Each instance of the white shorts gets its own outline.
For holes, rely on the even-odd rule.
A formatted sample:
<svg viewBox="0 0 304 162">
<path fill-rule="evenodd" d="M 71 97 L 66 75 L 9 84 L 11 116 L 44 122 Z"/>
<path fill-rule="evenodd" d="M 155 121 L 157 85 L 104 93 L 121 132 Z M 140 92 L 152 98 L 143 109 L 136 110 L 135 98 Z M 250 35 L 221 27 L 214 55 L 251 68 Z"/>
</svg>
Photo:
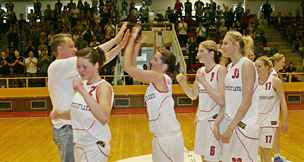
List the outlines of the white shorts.
<svg viewBox="0 0 304 162">
<path fill-rule="evenodd" d="M 259 127 L 256 123 L 255 125 L 248 125 L 247 124 L 245 128 L 240 128 L 239 126 L 234 130 L 229 143 L 223 143 L 223 162 L 257 162 L 258 160 L 258 152 L 259 142 L 258 138 L 259 134 Z"/>
<path fill-rule="evenodd" d="M 178 133 L 166 136 L 156 137 L 153 138 L 152 145 L 152 161 L 155 162 L 183 162 L 184 160 L 184 144 L 183 137 L 181 132 L 178 132 Z"/>
<path fill-rule="evenodd" d="M 84 144 L 75 143 L 74 150 L 75 158 L 75 162 L 106 162 L 108 161 L 108 157 L 110 150 L 110 145 L 102 142 L 97 143 L 97 142 L 95 143 L 88 144 L 82 145 Z"/>
<path fill-rule="evenodd" d="M 209 122 L 207 118 L 204 120 L 198 120 L 196 124 L 195 143 L 194 150 L 196 154 L 205 156 L 204 157 L 204 160 L 209 161 L 220 161 L 221 159 L 222 150 L 221 147 L 222 147 L 220 141 L 216 140 L 212 132 L 213 128 L 214 121 L 209 120 Z"/>
<path fill-rule="evenodd" d="M 265 127 L 263 128 L 262 126 L 259 139 L 259 143 L 260 147 L 265 148 L 272 148 L 275 138 L 275 134 L 277 129 L 277 127 Z"/>
</svg>

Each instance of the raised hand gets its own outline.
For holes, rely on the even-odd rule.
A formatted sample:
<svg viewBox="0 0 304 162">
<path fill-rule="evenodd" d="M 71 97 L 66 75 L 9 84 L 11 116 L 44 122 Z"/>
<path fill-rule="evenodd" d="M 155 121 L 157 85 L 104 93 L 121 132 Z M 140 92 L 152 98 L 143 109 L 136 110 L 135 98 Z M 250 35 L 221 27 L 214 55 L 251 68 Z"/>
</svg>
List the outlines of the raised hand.
<svg viewBox="0 0 304 162">
<path fill-rule="evenodd" d="M 114 38 L 117 43 L 121 42 L 122 38 L 123 39 L 125 31 L 127 30 L 127 22 L 124 22 L 119 31 L 115 37 L 116 38 Z"/>
<path fill-rule="evenodd" d="M 128 28 L 124 35 L 122 40 L 119 44 L 120 48 L 123 49 L 125 48 L 129 39 L 130 35 L 130 31 Z"/>
<path fill-rule="evenodd" d="M 187 78 L 184 74 L 180 73 L 176 76 L 176 77 L 177 82 L 180 83 L 188 81 L 187 80 Z"/>
<path fill-rule="evenodd" d="M 84 91 L 84 89 L 82 81 L 78 79 L 79 80 L 74 80 L 73 83 L 73 88 L 75 91 L 80 93 Z"/>
</svg>

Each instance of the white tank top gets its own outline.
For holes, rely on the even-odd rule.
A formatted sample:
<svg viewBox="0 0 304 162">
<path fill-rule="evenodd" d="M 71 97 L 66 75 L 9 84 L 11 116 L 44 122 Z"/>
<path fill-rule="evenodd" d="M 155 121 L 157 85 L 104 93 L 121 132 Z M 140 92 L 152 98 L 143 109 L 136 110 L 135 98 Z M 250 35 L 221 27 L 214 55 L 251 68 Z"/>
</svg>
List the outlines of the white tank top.
<svg viewBox="0 0 304 162">
<path fill-rule="evenodd" d="M 220 108 L 218 104 L 210 97 L 207 91 L 203 85 L 199 83 L 198 84 L 199 95 L 198 112 L 197 117 L 202 120 L 203 119 L 211 117 L 219 112 Z M 206 72 L 206 68 L 204 67 L 198 69 L 197 73 L 204 73 L 206 79 L 211 86 L 212 87 L 216 89 L 218 89 L 218 71 L 221 66 L 217 64 L 213 68 L 210 72 Z"/>
<path fill-rule="evenodd" d="M 245 61 L 248 61 L 253 64 L 254 63 L 245 57 L 242 57 L 236 64 L 232 66 L 232 63 L 229 64 L 227 68 L 228 72 L 225 78 L 225 112 L 229 117 L 233 119 L 235 116 L 243 99 L 243 95 L 242 74 L 242 66 Z M 257 123 L 258 111 L 257 104 L 258 98 L 256 93 L 257 83 L 258 85 L 257 71 L 255 70 L 256 75 L 254 87 L 254 93 L 252 97 L 252 101 L 251 105 L 248 110 L 248 111 L 244 117 L 241 121 L 245 123 L 250 124 Z"/>
<path fill-rule="evenodd" d="M 273 75 L 278 77 L 278 73 L 274 70 L 276 69 L 272 69 L 271 74 L 269 75 Z"/>
<path fill-rule="evenodd" d="M 155 135 L 165 135 L 171 133 L 180 131 L 180 125 L 177 119 L 176 120 L 176 115 L 174 109 L 174 100 L 172 96 L 172 81 L 170 77 L 168 75 L 164 74 L 165 83 L 166 83 L 168 91 L 166 92 L 161 92 L 158 90 L 156 88 L 152 83 L 150 83 L 146 91 L 145 96 L 145 101 L 147 106 L 147 110 L 149 121 L 149 127 L 151 132 Z"/>
<path fill-rule="evenodd" d="M 108 124 L 103 125 L 103 124 L 98 121 L 93 115 L 91 112 L 90 108 L 87 104 L 82 96 L 78 93 L 76 93 L 74 97 L 72 102 L 71 117 L 74 137 L 73 138 L 75 143 L 87 143 L 86 140 L 92 139 L 92 137 L 97 140 L 96 141 L 100 140 L 106 143 L 110 141 L 111 137 L 111 133 Z M 104 80 L 102 80 L 98 82 L 93 84 L 87 85 L 86 81 L 85 83 L 84 81 L 84 87 L 87 92 L 92 95 L 97 102 L 97 96 L 96 92 L 97 90 L 97 86 L 103 82 L 107 82 Z M 112 104 L 113 102 L 113 97 L 112 99 Z"/>
<path fill-rule="evenodd" d="M 273 87 L 273 81 L 272 81 L 275 76 L 271 74 L 270 74 L 266 82 L 262 85 L 259 84 L 258 87 L 257 91 L 259 98 L 258 106 L 259 110 L 259 122 L 260 126 L 265 127 L 277 127 L 279 123 L 280 102 L 280 98 L 278 94 Z"/>
</svg>

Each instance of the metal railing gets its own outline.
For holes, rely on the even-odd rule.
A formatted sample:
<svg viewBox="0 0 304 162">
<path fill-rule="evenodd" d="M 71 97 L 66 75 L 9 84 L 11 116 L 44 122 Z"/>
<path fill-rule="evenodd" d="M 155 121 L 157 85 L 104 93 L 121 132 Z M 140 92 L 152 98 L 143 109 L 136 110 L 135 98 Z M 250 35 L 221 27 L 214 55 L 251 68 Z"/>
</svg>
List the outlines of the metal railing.
<svg viewBox="0 0 304 162">
<path fill-rule="evenodd" d="M 47 87 L 48 78 L 46 77 L 9 77 L 5 78 L 0 78 L 0 88 L 19 88 L 38 87 Z M 283 79 L 286 82 L 304 82 L 304 72 L 294 72 L 292 73 L 279 73 L 279 77 Z M 145 83 L 133 80 L 132 76 L 126 75 L 122 75 L 121 78 L 122 78 L 120 82 L 117 82 L 116 86 L 117 85 L 140 85 L 145 84 Z M 113 85 L 114 85 L 114 81 L 115 75 L 102 75 L 101 78 L 104 79 Z M 195 74 L 186 74 L 188 81 L 189 84 L 193 83 L 195 79 Z"/>
</svg>

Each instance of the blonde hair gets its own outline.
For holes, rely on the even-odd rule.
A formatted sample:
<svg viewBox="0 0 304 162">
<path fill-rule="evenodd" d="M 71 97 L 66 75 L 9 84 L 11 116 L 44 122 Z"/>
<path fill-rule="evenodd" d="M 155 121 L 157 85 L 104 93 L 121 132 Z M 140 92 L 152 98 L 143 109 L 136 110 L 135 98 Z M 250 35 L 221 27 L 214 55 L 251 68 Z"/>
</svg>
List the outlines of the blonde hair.
<svg viewBox="0 0 304 162">
<path fill-rule="evenodd" d="M 254 51 L 254 42 L 251 36 L 247 35 L 248 36 L 243 36 L 244 46 L 244 48 L 251 50 L 253 53 Z"/>
<path fill-rule="evenodd" d="M 54 35 L 54 36 L 51 42 L 51 49 L 55 57 L 59 56 L 58 55 L 57 50 L 58 46 L 59 46 L 63 43 L 67 42 L 68 39 L 72 39 L 72 36 L 69 34 L 62 33 L 58 34 Z"/>
<path fill-rule="evenodd" d="M 218 50 L 218 46 L 217 43 L 212 40 L 207 40 L 202 42 L 201 41 L 200 46 L 202 46 L 208 50 L 211 51 L 213 51 L 214 55 L 214 58 L 213 56 L 215 63 L 219 63 L 220 61 L 221 55 Z"/>
<path fill-rule="evenodd" d="M 260 57 L 255 61 L 262 61 L 264 65 L 265 66 L 269 68 L 272 68 L 273 66 L 272 62 L 270 58 L 266 56 L 262 56 Z"/>
<path fill-rule="evenodd" d="M 275 54 L 270 58 L 273 64 L 278 61 L 285 57 L 284 54 L 277 53 Z"/>
<path fill-rule="evenodd" d="M 237 31 L 229 31 L 225 34 L 230 37 L 232 41 L 240 43 L 239 44 L 241 53 L 244 57 L 245 54 L 245 50 L 244 52 L 245 46 L 245 42 L 241 33 Z"/>
</svg>

